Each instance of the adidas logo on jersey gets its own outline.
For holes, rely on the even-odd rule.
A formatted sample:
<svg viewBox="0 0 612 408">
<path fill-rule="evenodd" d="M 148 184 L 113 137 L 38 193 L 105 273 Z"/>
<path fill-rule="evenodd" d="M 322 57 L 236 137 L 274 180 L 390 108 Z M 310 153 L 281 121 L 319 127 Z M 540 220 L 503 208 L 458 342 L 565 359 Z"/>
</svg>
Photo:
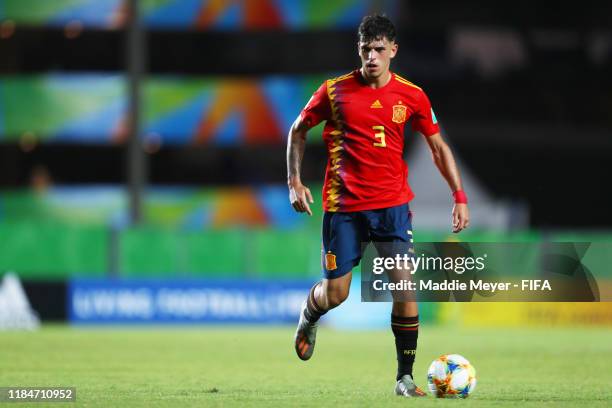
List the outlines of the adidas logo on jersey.
<svg viewBox="0 0 612 408">
<path fill-rule="evenodd" d="M 378 99 L 369 107 L 372 108 L 383 108 L 383 107 L 380 101 Z"/>
</svg>

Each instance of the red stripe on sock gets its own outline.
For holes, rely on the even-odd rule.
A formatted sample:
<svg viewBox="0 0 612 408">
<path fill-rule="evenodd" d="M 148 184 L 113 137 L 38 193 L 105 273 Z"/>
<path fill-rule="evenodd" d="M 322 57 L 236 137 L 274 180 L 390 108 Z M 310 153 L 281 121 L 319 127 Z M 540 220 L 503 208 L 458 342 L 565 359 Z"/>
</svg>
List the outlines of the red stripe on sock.
<svg viewBox="0 0 612 408">
<path fill-rule="evenodd" d="M 391 322 L 405 324 L 409 324 L 418 323 L 419 321 L 418 317 L 398 317 L 392 316 L 391 321 Z"/>
</svg>

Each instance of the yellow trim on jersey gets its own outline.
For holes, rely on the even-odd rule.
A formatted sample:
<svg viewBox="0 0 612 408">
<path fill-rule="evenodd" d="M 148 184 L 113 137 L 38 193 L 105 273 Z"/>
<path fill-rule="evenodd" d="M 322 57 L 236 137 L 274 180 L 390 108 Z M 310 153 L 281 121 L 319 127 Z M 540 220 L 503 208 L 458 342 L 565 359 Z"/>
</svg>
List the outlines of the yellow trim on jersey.
<svg viewBox="0 0 612 408">
<path fill-rule="evenodd" d="M 347 79 L 351 78 L 353 76 L 353 72 L 352 72 L 345 74 L 331 79 L 328 81 L 338 82 Z"/>
<path fill-rule="evenodd" d="M 418 88 L 416 89 L 422 90 L 421 88 L 413 83 L 402 77 L 396 74 L 395 75 L 395 79 L 399 82 L 403 84 L 407 85 L 411 87 Z"/>
<path fill-rule="evenodd" d="M 337 127 L 329 133 L 332 138 L 332 146 L 329 151 L 331 176 L 325 189 L 327 205 L 327 210 L 332 213 L 339 210 L 339 199 L 340 195 L 339 191 L 342 185 L 340 178 L 340 164 L 342 160 L 341 153 L 344 148 L 342 145 L 344 141 L 342 137 L 345 133 L 339 120 L 339 115 L 338 108 L 335 102 L 336 83 L 348 79 L 352 77 L 353 72 L 326 81 L 327 94 L 330 102 L 330 106 L 332 115 L 332 119 Z"/>
</svg>

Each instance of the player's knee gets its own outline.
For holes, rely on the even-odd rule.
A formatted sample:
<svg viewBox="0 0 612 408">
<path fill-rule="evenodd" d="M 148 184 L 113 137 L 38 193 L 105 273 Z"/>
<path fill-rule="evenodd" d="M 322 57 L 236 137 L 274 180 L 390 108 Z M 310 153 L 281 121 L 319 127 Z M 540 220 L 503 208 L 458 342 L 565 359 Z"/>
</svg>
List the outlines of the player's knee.
<svg viewBox="0 0 612 408">
<path fill-rule="evenodd" d="M 349 293 L 348 289 L 337 289 L 339 290 L 334 290 L 328 291 L 327 295 L 328 307 L 330 309 L 340 305 L 342 303 L 346 300 L 349 294 Z"/>
</svg>

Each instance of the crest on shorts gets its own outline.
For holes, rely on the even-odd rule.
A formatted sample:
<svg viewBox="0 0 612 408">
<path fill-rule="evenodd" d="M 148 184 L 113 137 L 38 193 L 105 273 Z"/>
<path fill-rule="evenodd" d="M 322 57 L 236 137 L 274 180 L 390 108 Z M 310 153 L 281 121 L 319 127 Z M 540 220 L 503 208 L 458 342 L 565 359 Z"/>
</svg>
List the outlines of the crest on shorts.
<svg viewBox="0 0 612 408">
<path fill-rule="evenodd" d="M 325 266 L 326 270 L 333 270 L 337 269 L 336 259 L 336 255 L 330 252 L 325 254 Z"/>
<path fill-rule="evenodd" d="M 396 123 L 404 123 L 406 120 L 406 106 L 402 104 L 401 100 L 400 102 L 399 100 L 398 104 L 393 106 L 393 112 L 392 121 Z"/>
</svg>

